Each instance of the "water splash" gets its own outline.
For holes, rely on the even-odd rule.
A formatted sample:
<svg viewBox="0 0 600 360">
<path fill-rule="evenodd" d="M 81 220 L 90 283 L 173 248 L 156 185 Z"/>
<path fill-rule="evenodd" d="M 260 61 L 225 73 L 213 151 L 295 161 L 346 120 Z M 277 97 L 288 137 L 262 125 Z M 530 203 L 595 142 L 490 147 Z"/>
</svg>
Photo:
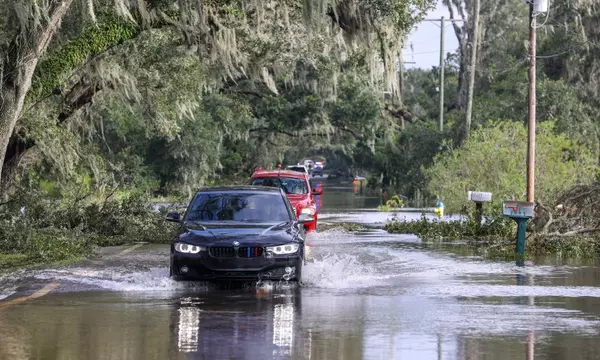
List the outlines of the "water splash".
<svg viewBox="0 0 600 360">
<path fill-rule="evenodd" d="M 201 290 L 207 290 L 209 285 L 205 282 L 177 282 L 170 278 L 166 267 L 155 267 L 146 271 L 136 272 L 130 272 L 125 269 L 113 268 L 100 270 L 83 268 L 72 268 L 48 270 L 33 275 L 35 279 L 67 282 L 73 284 L 86 285 L 90 288 L 100 288 L 109 290 L 126 292 L 131 291 L 182 290 L 188 289 Z"/>
<path fill-rule="evenodd" d="M 394 235 L 375 230 L 364 233 L 354 233 L 339 228 L 328 231 L 308 234 L 307 243 L 314 246 L 311 251 L 314 261 L 306 264 L 303 270 L 303 288 L 356 289 L 387 287 L 392 289 L 400 287 L 405 291 L 426 296 L 460 296 L 469 291 L 476 296 L 492 296 L 518 294 L 518 290 L 511 288 L 502 288 L 491 285 L 495 281 L 506 281 L 508 277 L 520 275 L 548 277 L 577 271 L 575 267 L 555 266 L 539 266 L 517 267 L 511 262 L 494 262 L 476 258 L 466 258 L 424 249 L 405 235 Z M 168 277 L 168 248 L 155 247 L 145 251 L 104 259 L 96 263 L 79 265 L 65 268 L 15 272 L 0 277 L 0 294 L 4 295 L 14 290 L 14 285 L 29 281 L 58 281 L 70 284 L 69 286 L 61 286 L 61 291 L 72 291 L 102 289 L 123 292 L 173 291 L 190 289 L 207 291 L 211 289 L 209 283 L 189 281 L 177 282 Z M 270 291 L 298 286 L 294 281 L 282 282 L 261 281 L 250 286 L 265 291 Z M 554 286 L 553 294 L 558 296 L 562 293 L 581 294 L 576 296 L 595 296 L 599 292 L 594 288 L 577 287 L 569 291 Z M 547 293 L 549 287 L 536 286 L 527 292 Z"/>
<path fill-rule="evenodd" d="M 15 291 L 10 291 L 4 290 L 3 293 L 0 293 L 0 300 L 2 300 L 6 298 L 7 298 L 15 293 Z"/>
</svg>

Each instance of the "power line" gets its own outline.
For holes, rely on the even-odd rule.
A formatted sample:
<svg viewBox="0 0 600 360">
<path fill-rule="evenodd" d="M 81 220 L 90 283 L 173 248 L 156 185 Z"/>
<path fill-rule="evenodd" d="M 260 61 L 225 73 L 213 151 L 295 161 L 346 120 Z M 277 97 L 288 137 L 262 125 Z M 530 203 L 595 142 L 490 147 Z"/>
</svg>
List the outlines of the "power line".
<svg viewBox="0 0 600 360">
<path fill-rule="evenodd" d="M 414 53 L 405 54 L 405 56 L 419 55 L 428 54 L 437 53 L 440 51 L 438 50 L 434 50 L 430 51 Z"/>
<path fill-rule="evenodd" d="M 561 52 L 553 54 L 547 55 L 536 56 L 536 58 L 542 59 L 546 59 L 558 57 L 566 54 L 573 51 L 578 50 L 582 48 L 587 44 L 591 44 L 595 47 L 599 47 L 599 44 L 590 40 L 588 40 L 581 44 L 577 47 L 571 48 Z"/>
<path fill-rule="evenodd" d="M 493 70 L 483 69 L 485 70 L 476 69 L 476 72 L 480 74 L 481 75 L 493 75 L 495 76 L 502 75 L 511 71 L 527 63 L 528 59 L 524 58 L 518 60 L 513 64 L 502 69 L 498 70 Z"/>
</svg>

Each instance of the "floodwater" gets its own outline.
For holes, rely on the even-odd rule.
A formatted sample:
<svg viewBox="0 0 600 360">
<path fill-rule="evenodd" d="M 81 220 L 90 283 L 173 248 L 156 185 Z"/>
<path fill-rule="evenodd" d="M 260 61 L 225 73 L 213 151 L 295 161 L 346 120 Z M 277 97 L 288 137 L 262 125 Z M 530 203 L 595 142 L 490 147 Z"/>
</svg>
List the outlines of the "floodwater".
<svg viewBox="0 0 600 360">
<path fill-rule="evenodd" d="M 533 259 L 533 265 L 518 267 L 512 262 L 488 261 L 463 253 L 459 244 L 441 247 L 422 244 L 414 235 L 390 235 L 377 228 L 354 233 L 336 229 L 310 235 L 315 261 L 306 267 L 306 284 L 267 283 L 231 288 L 198 282 L 174 282 L 168 278 L 168 247 L 161 245 L 143 245 L 123 254 L 121 248 L 107 249 L 104 257 L 67 267 L 14 272 L 0 276 L 0 359 L 329 359 L 600 359 L 600 268 L 596 262 L 558 261 L 551 258 Z M 372 211 L 379 199 L 356 199 L 352 191 L 337 190 L 324 181 L 322 219 L 328 222 L 356 220 L 377 227 L 392 215 Z M 47 294 L 20 302 L 15 300 L 35 293 L 49 284 L 56 286 Z M 408 212 L 402 216 L 417 219 L 420 213 Z M 359 210 L 368 203 L 371 209 Z"/>
</svg>

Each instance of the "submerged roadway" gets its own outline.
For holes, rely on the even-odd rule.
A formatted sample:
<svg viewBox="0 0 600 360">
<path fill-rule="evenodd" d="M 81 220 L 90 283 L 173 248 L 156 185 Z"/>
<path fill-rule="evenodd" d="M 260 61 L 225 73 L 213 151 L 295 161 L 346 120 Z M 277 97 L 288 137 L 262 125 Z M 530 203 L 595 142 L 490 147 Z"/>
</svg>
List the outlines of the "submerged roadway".
<svg viewBox="0 0 600 360">
<path fill-rule="evenodd" d="M 120 359 L 416 359 L 592 359 L 600 357 L 600 268 L 593 260 L 587 264 L 543 258 L 534 259 L 531 266 L 517 267 L 511 262 L 491 261 L 471 256 L 459 244 L 441 245 L 423 244 L 413 235 L 391 235 L 377 229 L 355 232 L 333 229 L 309 235 L 315 259 L 305 270 L 306 284 L 266 283 L 233 288 L 197 282 L 174 282 L 168 278 L 169 246 L 140 244 L 129 247 L 108 248 L 100 259 L 85 261 L 71 266 L 34 270 L 22 270 L 0 275 L 0 359 L 87 359 L 91 360 Z M 354 195 L 350 189 L 325 185 L 320 222 L 352 221 L 379 226 L 391 215 L 359 209 L 376 205 L 379 199 Z M 419 218 L 419 213 L 405 213 L 406 217 Z"/>
</svg>

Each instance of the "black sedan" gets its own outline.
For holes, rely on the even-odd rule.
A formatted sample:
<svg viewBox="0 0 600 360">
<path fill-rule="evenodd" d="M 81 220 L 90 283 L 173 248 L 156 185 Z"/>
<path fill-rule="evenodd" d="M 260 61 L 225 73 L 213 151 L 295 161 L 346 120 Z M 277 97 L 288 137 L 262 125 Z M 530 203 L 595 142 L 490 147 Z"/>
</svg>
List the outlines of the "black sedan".
<svg viewBox="0 0 600 360">
<path fill-rule="evenodd" d="M 300 281 L 304 262 L 304 223 L 313 220 L 311 216 L 302 214 L 297 218 L 284 192 L 279 188 L 256 186 L 229 186 L 202 189 L 195 194 L 183 216 L 178 213 L 168 213 L 167 220 L 181 223 L 171 245 L 170 275 L 177 280 L 188 279 L 211 280 L 293 280 Z"/>
</svg>

